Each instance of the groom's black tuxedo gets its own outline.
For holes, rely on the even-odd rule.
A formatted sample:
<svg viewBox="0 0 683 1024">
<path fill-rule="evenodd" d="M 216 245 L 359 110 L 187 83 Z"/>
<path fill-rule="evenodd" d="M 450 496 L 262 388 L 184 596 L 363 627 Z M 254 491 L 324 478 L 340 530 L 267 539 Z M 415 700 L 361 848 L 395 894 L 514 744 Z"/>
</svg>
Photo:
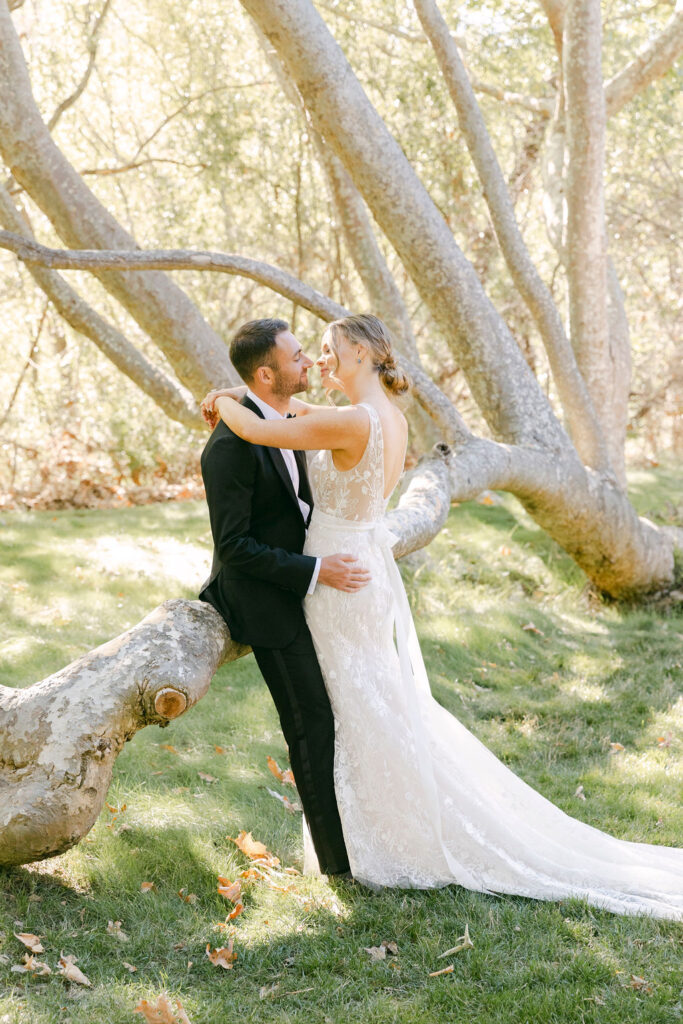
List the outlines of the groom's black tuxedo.
<svg viewBox="0 0 683 1024">
<path fill-rule="evenodd" d="M 291 764 L 322 872 L 347 872 L 348 863 L 333 785 L 334 723 L 331 708 L 302 608 L 315 568 L 316 558 L 302 554 L 307 528 L 280 449 L 254 445 L 239 438 L 220 420 L 202 453 L 201 462 L 214 544 L 212 571 L 199 595 L 223 616 L 234 640 L 251 645 L 256 659 L 275 702 L 289 750 Z M 299 473 L 299 495 L 313 509 L 303 452 L 295 452 Z M 246 397 L 242 403 L 262 417 L 262 411 Z"/>
<path fill-rule="evenodd" d="M 222 614 L 234 640 L 254 646 L 282 648 L 293 638 L 303 619 L 302 601 L 308 590 L 315 566 L 315 558 L 302 554 L 306 533 L 306 526 L 280 449 L 251 444 L 236 436 L 220 419 L 202 454 L 201 462 L 214 542 L 214 553 L 211 574 L 199 594 Z M 300 478 L 299 494 L 311 509 L 313 503 L 307 476 L 304 452 L 295 452 Z M 246 397 L 241 403 L 262 417 L 257 406 Z"/>
</svg>

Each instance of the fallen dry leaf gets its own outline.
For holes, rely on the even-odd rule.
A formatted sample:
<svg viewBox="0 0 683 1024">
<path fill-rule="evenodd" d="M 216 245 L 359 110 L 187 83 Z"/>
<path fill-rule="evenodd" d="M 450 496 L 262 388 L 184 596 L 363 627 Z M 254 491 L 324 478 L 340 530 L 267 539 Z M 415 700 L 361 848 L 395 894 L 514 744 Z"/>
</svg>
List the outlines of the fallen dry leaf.
<svg viewBox="0 0 683 1024">
<path fill-rule="evenodd" d="M 140 891 L 144 893 L 152 891 L 156 889 L 155 883 L 151 882 L 142 882 L 140 887 Z"/>
<path fill-rule="evenodd" d="M 121 929 L 122 921 L 114 921 L 108 920 L 107 932 L 122 941 L 129 941 L 129 936 Z"/>
<path fill-rule="evenodd" d="M 218 781 L 217 778 L 209 774 L 199 771 L 198 772 L 199 777 L 204 781 L 208 783 L 214 783 Z"/>
<path fill-rule="evenodd" d="M 463 950 L 473 948 L 475 947 L 469 935 L 468 924 L 466 924 L 465 933 L 456 940 L 458 944 L 440 955 L 439 958 L 443 958 L 454 955 Z"/>
<path fill-rule="evenodd" d="M 643 978 L 635 975 L 631 975 L 630 987 L 638 991 L 642 991 L 648 994 L 652 994 L 653 990 L 651 984 Z"/>
<path fill-rule="evenodd" d="M 449 965 L 443 969 L 429 973 L 429 977 L 436 977 L 442 975 L 451 973 L 455 970 L 453 965 Z"/>
<path fill-rule="evenodd" d="M 155 1004 L 151 1004 L 148 1000 L 144 999 L 136 1006 L 133 1012 L 142 1014 L 148 1024 L 190 1024 L 190 1020 L 184 1010 L 180 1001 L 176 1001 L 176 1009 L 174 1010 L 166 994 L 162 994 Z"/>
<path fill-rule="evenodd" d="M 280 864 L 279 858 L 269 852 L 265 845 L 259 841 L 254 840 L 252 834 L 243 830 L 239 834 L 237 838 L 227 837 L 230 841 L 234 842 L 243 853 L 251 859 L 258 862 L 263 866 L 276 866 Z"/>
<path fill-rule="evenodd" d="M 75 965 L 76 957 L 72 955 L 62 955 L 59 960 L 58 967 L 59 973 L 66 979 L 72 982 L 83 985 L 87 987 L 92 987 L 91 982 L 81 970 Z"/>
<path fill-rule="evenodd" d="M 161 748 L 166 750 L 176 755 L 180 754 L 173 745 L 169 744 L 160 744 Z"/>
<path fill-rule="evenodd" d="M 261 879 L 266 877 L 262 871 L 257 868 L 250 868 L 240 872 L 240 877 L 246 879 Z"/>
<path fill-rule="evenodd" d="M 268 754 L 267 759 L 268 766 L 272 774 L 280 781 L 290 785 L 295 786 L 294 775 L 290 769 L 281 770 L 277 762 Z"/>
<path fill-rule="evenodd" d="M 364 947 L 364 951 L 368 954 L 373 962 L 384 960 L 387 954 L 387 948 L 383 945 L 380 946 Z"/>
<path fill-rule="evenodd" d="M 239 900 L 241 896 L 241 883 L 238 881 L 233 881 L 223 876 L 218 876 L 218 893 L 233 902 L 235 902 Z"/>
<path fill-rule="evenodd" d="M 222 746 L 216 745 L 214 745 L 214 749 L 217 754 L 222 755 L 226 754 L 226 750 Z"/>
<path fill-rule="evenodd" d="M 195 904 L 198 900 L 198 896 L 193 893 L 187 893 L 184 886 L 177 894 L 184 902 L 191 904 Z"/>
<path fill-rule="evenodd" d="M 232 911 L 226 916 L 226 921 L 232 921 L 243 912 L 244 906 L 242 902 L 238 901 L 235 905 Z"/>
<path fill-rule="evenodd" d="M 106 806 L 110 813 L 115 814 L 123 813 L 127 809 L 127 804 L 122 804 L 120 808 L 118 808 L 106 802 Z"/>
<path fill-rule="evenodd" d="M 14 933 L 16 938 L 33 953 L 40 953 L 44 952 L 44 948 L 39 937 L 32 933 Z"/>
<path fill-rule="evenodd" d="M 31 954 L 25 954 L 24 959 L 22 964 L 12 966 L 11 971 L 17 973 L 29 973 L 38 976 L 49 975 L 52 973 L 50 968 L 47 964 L 37 960 L 35 956 Z"/>
<path fill-rule="evenodd" d="M 232 969 L 237 958 L 237 954 L 233 952 L 233 939 L 230 939 L 227 947 L 217 948 L 211 952 L 210 944 L 207 943 L 206 950 L 206 954 L 212 964 L 225 969 Z"/>
</svg>

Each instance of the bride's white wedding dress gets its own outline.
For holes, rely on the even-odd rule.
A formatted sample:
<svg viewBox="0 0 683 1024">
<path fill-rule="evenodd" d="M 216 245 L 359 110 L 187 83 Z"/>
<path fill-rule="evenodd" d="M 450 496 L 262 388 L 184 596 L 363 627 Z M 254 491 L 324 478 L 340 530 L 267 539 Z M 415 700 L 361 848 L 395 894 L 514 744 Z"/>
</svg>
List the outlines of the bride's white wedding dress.
<svg viewBox="0 0 683 1024">
<path fill-rule="evenodd" d="M 541 899 L 577 897 L 614 912 L 683 920 L 683 850 L 619 840 L 568 816 L 515 775 L 432 697 L 401 578 L 391 553 L 393 537 L 382 523 L 385 514 L 383 441 L 380 417 L 371 405 L 365 404 L 372 423 L 367 448 L 359 464 L 350 471 L 337 471 L 329 451 L 316 452 L 308 467 L 315 503 L 305 551 L 321 556 L 341 552 L 353 553 L 372 573 L 372 582 L 360 592 L 348 593 L 320 585 L 305 601 L 305 611 L 333 709 L 336 727 L 334 782 L 352 875 L 368 885 L 426 888 L 456 883 L 476 891 L 515 894 Z M 306 841 L 305 870 L 315 870 L 315 855 L 310 841 Z"/>
</svg>

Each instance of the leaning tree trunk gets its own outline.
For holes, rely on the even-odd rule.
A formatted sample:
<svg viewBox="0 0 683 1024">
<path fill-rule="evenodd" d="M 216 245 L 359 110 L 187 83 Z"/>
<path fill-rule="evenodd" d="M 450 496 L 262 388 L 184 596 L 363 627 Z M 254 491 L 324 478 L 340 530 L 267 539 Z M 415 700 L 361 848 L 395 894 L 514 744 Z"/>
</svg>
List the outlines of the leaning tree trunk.
<svg viewBox="0 0 683 1024">
<path fill-rule="evenodd" d="M 456 244 L 450 230 L 397 143 L 367 97 L 342 52 L 310 0 L 240 0 L 272 44 L 304 100 L 313 124 L 336 153 L 399 255 L 436 322 L 451 343 L 474 396 L 495 437 L 513 448 L 521 448 L 522 461 L 532 466 L 534 454 L 542 465 L 550 457 L 556 467 L 538 491 L 511 487 L 537 521 L 568 550 L 597 585 L 617 596 L 651 590 L 673 582 L 673 547 L 671 539 L 648 522 L 637 517 L 624 494 L 619 493 L 612 474 L 588 474 L 511 335 L 485 293 L 473 269 Z M 616 537 L 605 509 L 609 507 L 621 525 L 622 533 Z M 568 539 L 572 521 L 583 524 Z M 570 478 L 577 487 L 569 492 L 563 485 Z"/>
<path fill-rule="evenodd" d="M 247 654 L 250 648 L 232 641 L 222 617 L 209 605 L 201 601 L 170 600 L 153 611 L 142 622 L 48 678 L 23 690 L 0 686 L 0 866 L 27 863 L 58 854 L 73 846 L 91 829 L 104 804 L 115 760 L 126 741 L 147 724 L 165 725 L 191 708 L 204 696 L 219 665 Z M 397 508 L 386 517 L 387 526 L 398 536 L 394 551 L 396 558 L 427 545 L 444 524 L 450 507 L 449 448 L 438 445 L 430 457 L 424 459 L 410 478 Z"/>
</svg>

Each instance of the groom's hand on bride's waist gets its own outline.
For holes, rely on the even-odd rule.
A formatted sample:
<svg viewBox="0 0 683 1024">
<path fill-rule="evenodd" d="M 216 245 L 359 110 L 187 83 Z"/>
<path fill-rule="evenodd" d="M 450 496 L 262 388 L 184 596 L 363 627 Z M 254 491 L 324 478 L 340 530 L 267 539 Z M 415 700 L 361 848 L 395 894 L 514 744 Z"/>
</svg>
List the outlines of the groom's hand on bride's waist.
<svg viewBox="0 0 683 1024">
<path fill-rule="evenodd" d="M 352 592 L 360 590 L 370 582 L 371 578 L 370 572 L 361 566 L 355 557 L 349 554 L 336 554 L 322 558 L 318 579 L 319 583 L 347 592 Z"/>
</svg>

